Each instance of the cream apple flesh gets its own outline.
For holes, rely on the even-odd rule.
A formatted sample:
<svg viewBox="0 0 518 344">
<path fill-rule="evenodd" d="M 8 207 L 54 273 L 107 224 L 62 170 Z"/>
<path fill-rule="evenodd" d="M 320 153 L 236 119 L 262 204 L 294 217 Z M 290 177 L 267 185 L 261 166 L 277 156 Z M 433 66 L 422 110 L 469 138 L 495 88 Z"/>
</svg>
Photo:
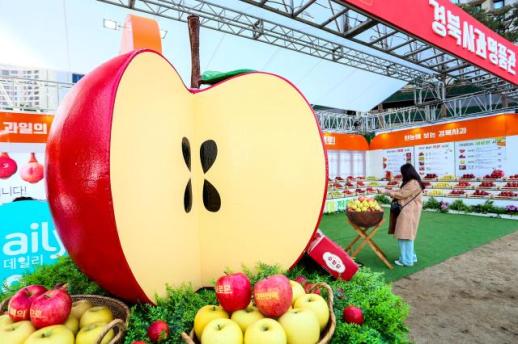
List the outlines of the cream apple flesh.
<svg viewBox="0 0 518 344">
<path fill-rule="evenodd" d="M 90 277 L 111 293 L 129 301 L 154 301 L 155 295 L 165 295 L 166 285 L 177 286 L 189 282 L 196 288 L 208 286 L 227 268 L 237 271 L 244 265 L 253 267 L 259 261 L 288 268 L 295 264 L 304 252 L 319 223 L 327 189 L 327 163 L 320 130 L 311 107 L 299 91 L 284 78 L 266 73 L 250 73 L 232 78 L 201 91 L 187 89 L 172 66 L 158 52 L 139 50 L 113 58 L 88 74 L 72 88 L 59 108 L 49 136 L 46 163 L 49 202 L 59 234 L 73 260 Z"/>
</svg>

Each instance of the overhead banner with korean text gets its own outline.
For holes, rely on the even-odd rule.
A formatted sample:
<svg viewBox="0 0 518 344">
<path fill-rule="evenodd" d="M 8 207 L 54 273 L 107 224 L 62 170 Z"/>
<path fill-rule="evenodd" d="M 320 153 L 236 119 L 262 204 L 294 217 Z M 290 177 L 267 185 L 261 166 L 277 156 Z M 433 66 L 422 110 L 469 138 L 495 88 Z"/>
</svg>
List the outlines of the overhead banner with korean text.
<svg viewBox="0 0 518 344">
<path fill-rule="evenodd" d="M 355 8 L 361 12 L 365 13 L 420 39 L 508 81 L 514 84 L 518 84 L 518 78 L 516 74 L 516 58 L 518 47 L 491 30 L 454 4 L 447 0 L 341 0 L 342 2 Z"/>
</svg>

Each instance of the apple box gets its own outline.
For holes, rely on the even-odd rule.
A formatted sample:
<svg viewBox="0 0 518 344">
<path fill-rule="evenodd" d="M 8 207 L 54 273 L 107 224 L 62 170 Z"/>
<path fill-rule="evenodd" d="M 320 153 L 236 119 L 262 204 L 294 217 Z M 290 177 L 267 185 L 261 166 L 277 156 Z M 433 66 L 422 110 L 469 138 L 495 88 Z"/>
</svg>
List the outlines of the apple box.
<svg viewBox="0 0 518 344">
<path fill-rule="evenodd" d="M 347 281 L 351 279 L 358 270 L 358 266 L 345 251 L 345 250 L 318 230 L 310 244 L 307 251 L 308 255 L 323 268 L 335 277 Z"/>
</svg>

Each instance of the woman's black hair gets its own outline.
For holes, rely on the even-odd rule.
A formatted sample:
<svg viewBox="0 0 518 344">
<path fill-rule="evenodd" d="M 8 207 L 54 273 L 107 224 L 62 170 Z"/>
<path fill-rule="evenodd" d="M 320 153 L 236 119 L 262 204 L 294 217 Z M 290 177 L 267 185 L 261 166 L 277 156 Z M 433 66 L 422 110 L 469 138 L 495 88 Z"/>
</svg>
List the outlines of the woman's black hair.
<svg viewBox="0 0 518 344">
<path fill-rule="evenodd" d="M 402 177 L 402 183 L 401 187 L 402 187 L 412 180 L 416 180 L 419 184 L 422 190 L 424 190 L 425 186 L 421 179 L 420 175 L 418 173 L 415 169 L 413 165 L 409 163 L 405 163 L 407 164 L 402 165 L 400 169 L 400 170 Z"/>
</svg>

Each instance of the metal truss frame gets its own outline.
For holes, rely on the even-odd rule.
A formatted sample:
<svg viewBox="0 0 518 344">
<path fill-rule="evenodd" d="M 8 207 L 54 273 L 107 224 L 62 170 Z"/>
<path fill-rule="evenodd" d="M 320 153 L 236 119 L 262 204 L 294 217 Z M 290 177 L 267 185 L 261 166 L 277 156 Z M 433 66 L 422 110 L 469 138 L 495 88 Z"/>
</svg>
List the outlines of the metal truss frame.
<svg viewBox="0 0 518 344">
<path fill-rule="evenodd" d="M 362 122 L 362 118 L 356 116 L 343 113 L 336 112 L 324 110 L 316 110 L 315 114 L 320 125 L 322 131 L 327 132 L 353 133 L 361 130 L 363 121 Z"/>
<path fill-rule="evenodd" d="M 455 83 L 471 84 L 487 90 L 514 90 L 515 86 L 479 68 L 436 47 L 407 34 L 386 23 L 382 23 L 371 17 L 358 11 L 339 0 L 239 0 L 319 29 L 350 40 L 360 44 L 435 72 L 439 75 L 438 79 L 447 85 Z"/>
<path fill-rule="evenodd" d="M 214 2 L 202 0 L 96 0 L 101 2 L 126 8 L 150 14 L 173 20 L 186 22 L 188 15 L 199 15 L 201 26 L 207 28 L 280 47 L 351 67 L 410 82 L 419 79 L 425 80 L 433 78 L 433 72 L 427 73 L 421 69 L 408 64 L 381 57 L 377 54 L 373 54 L 341 44 L 271 21 L 226 7 Z"/>
</svg>

